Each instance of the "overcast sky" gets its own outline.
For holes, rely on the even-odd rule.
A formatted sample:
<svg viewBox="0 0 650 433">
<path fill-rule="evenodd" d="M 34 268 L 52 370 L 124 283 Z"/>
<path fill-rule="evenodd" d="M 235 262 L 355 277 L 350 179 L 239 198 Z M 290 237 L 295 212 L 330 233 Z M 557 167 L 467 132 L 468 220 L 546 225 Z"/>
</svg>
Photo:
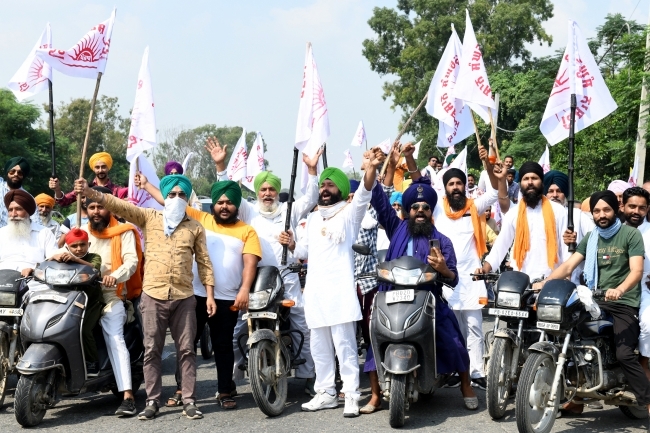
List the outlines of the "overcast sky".
<svg viewBox="0 0 650 433">
<path fill-rule="evenodd" d="M 328 106 L 331 134 L 328 144 L 329 165 L 341 166 L 359 120 L 364 120 L 370 146 L 396 135 L 401 113 L 390 110 L 391 102 L 382 100 L 382 79 L 372 71 L 361 53 L 363 40 L 374 36 L 367 24 L 374 7 L 395 7 L 397 0 L 227 0 L 186 1 L 122 0 L 103 1 L 57 0 L 33 0 L 29 2 L 0 0 L 0 86 L 8 82 L 37 40 L 47 22 L 51 22 L 54 48 L 68 49 L 94 25 L 108 18 L 113 7 L 117 5 L 117 15 L 106 73 L 102 80 L 100 94 L 118 97 L 125 117 L 133 104 L 138 71 L 145 46 L 150 45 L 150 64 L 159 133 L 167 128 L 181 126 L 194 127 L 209 123 L 218 125 L 243 126 L 249 131 L 261 131 L 269 147 L 266 156 L 271 168 L 283 178 L 284 186 L 288 184 L 305 53 L 305 43 L 311 40 Z M 535 56 L 547 55 L 566 46 L 567 19 L 576 19 L 587 38 L 595 36 L 595 27 L 602 24 L 607 13 L 620 13 L 643 24 L 647 24 L 650 0 L 553 0 L 555 17 L 543 25 L 555 38 L 551 47 L 534 44 L 530 47 Z M 54 71 L 54 95 L 56 103 L 79 97 L 91 98 L 94 80 L 70 78 Z M 356 165 L 360 163 L 361 151 L 353 147 L 352 154 Z M 46 92 L 32 99 L 37 103 L 47 102 Z"/>
</svg>

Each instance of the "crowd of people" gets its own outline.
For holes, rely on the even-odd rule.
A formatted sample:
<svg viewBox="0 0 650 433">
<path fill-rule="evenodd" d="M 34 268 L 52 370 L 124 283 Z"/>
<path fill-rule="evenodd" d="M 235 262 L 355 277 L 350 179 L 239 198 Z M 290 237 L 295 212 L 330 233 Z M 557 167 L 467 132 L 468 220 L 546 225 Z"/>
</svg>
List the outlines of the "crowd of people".
<svg viewBox="0 0 650 433">
<path fill-rule="evenodd" d="M 162 406 L 183 406 L 183 414 L 191 419 L 203 418 L 195 398 L 197 331 L 209 325 L 216 369 L 216 400 L 224 410 L 236 409 L 236 380 L 242 377 L 238 366 L 246 360 L 236 344 L 238 336 L 249 331 L 240 313 L 246 312 L 257 266 L 281 266 L 283 251 L 287 249 L 287 265 L 306 260 L 310 265 L 303 288 L 296 273 L 284 277 L 285 297 L 295 302 L 290 314 L 291 327 L 305 335 L 301 356 L 305 361 L 294 372 L 312 399 L 301 406 L 305 412 L 337 407 L 344 401 L 344 417 L 375 413 L 383 404 L 373 349 L 369 344 L 362 371 L 370 376 L 371 396 L 361 408 L 356 324 L 360 322 L 364 341 L 368 344 L 371 309 L 375 293 L 391 289 L 366 275 L 376 270 L 378 250 L 387 249 L 386 261 L 409 255 L 421 260 L 453 283 L 453 290 L 436 282 L 426 286 L 436 298 L 437 371 L 450 376 L 445 387 L 459 387 L 466 409 L 475 410 L 480 406 L 474 389 L 486 389 L 482 309 L 493 297 L 483 281 L 475 281 L 469 274 L 511 269 L 541 280 L 536 289 L 552 278 L 566 278 L 588 287 L 608 290 L 602 308 L 612 313 L 617 344 L 616 353 L 639 404 L 650 404 L 650 292 L 646 286 L 650 269 L 649 182 L 639 187 L 618 180 L 575 205 L 567 200 L 568 176 L 556 170 L 545 173 L 539 163 L 527 161 L 516 168 L 512 155 L 491 164 L 486 149 L 478 148 L 484 169 L 478 178 L 457 168 L 443 168 L 444 162 L 433 156 L 425 168 L 417 167 L 412 143 L 394 145 L 386 155 L 378 147 L 364 152 L 361 181 L 350 180 L 341 169 L 329 167 L 317 174 L 320 151 L 312 157 L 302 155 L 309 174 L 306 191 L 290 208 L 280 200 L 282 181 L 268 170 L 253 179 L 257 202 L 243 201 L 241 186 L 226 177 L 227 148 L 211 137 L 205 145 L 219 178 L 211 187 L 212 212 L 202 212 L 191 183 L 178 162 L 170 161 L 157 189 L 143 174 L 137 174 L 134 182 L 162 205 L 162 211 L 135 206 L 126 199 L 127 189 L 112 182 L 109 177 L 113 162 L 108 152 L 96 153 L 89 161 L 95 176 L 91 183 L 80 178 L 66 194 L 56 178 L 49 181 L 52 193 L 33 196 L 21 186 L 30 173 L 30 163 L 21 155 L 6 162 L 0 188 L 4 199 L 0 204 L 0 269 L 14 269 L 28 277 L 42 260 L 73 261 L 95 267 L 102 275 L 96 290 L 87 289 L 88 302 L 82 338 L 88 376 L 100 374 L 92 327 L 101 326 L 118 389 L 125 396 L 115 414 L 153 420 Z M 146 406 L 137 413 L 131 381 L 130 360 L 123 333 L 132 311 L 138 316 L 143 329 Z M 162 353 L 168 328 L 177 350 L 176 391 L 165 400 L 162 394 Z M 60 223 L 51 217 L 55 207 L 73 204 L 81 196 L 80 221 L 74 213 Z M 579 402 L 570 402 L 562 408 L 577 414 L 583 410 Z M 353 244 L 367 245 L 370 255 L 354 253 Z M 336 357 L 343 387 L 336 391 Z M 47 288 L 33 280 L 30 291 Z M 572 213 L 574 229 L 568 230 L 568 212 Z M 439 248 L 429 248 L 431 239 L 439 241 Z M 576 253 L 568 252 L 571 243 L 577 243 Z M 387 158 L 385 175 L 378 175 Z M 638 343 L 641 360 L 633 354 Z"/>
</svg>

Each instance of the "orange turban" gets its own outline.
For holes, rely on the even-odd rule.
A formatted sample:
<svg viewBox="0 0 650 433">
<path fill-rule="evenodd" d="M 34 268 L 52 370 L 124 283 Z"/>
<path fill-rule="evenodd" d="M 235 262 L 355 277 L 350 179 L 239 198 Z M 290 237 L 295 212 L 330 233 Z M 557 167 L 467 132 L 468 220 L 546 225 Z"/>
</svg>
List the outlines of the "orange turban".
<svg viewBox="0 0 650 433">
<path fill-rule="evenodd" d="M 35 197 L 35 199 L 37 206 L 44 205 L 46 205 L 53 208 L 55 204 L 55 199 L 47 194 L 41 193 Z"/>
<path fill-rule="evenodd" d="M 581 204 L 581 211 L 590 213 L 589 212 L 591 211 L 590 204 L 590 197 L 587 197 Z"/>
<path fill-rule="evenodd" d="M 107 166 L 109 171 L 111 169 L 113 164 L 113 160 L 110 154 L 106 152 L 98 152 L 91 156 L 89 160 L 89 164 L 92 170 L 99 161 L 104 162 Z"/>
</svg>

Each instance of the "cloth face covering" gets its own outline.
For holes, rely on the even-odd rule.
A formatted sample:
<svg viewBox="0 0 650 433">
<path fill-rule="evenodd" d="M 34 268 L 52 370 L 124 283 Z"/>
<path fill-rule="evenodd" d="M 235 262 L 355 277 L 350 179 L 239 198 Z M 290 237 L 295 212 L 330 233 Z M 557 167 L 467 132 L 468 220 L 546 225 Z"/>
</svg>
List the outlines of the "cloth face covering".
<svg viewBox="0 0 650 433">
<path fill-rule="evenodd" d="M 179 197 L 165 199 L 165 206 L 163 212 L 163 217 L 164 233 L 167 237 L 171 235 L 182 220 L 184 218 L 187 205 L 186 201 Z"/>
</svg>

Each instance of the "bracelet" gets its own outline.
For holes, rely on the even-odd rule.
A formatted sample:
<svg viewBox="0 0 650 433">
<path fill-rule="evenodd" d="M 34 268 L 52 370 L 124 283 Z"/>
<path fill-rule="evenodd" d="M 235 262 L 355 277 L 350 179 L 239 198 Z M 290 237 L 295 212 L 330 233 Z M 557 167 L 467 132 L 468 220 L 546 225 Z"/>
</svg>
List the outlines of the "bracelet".
<svg viewBox="0 0 650 433">
<path fill-rule="evenodd" d="M 413 173 L 419 172 L 418 168 L 416 166 L 416 169 L 412 171 L 407 169 L 408 173 L 414 174 Z"/>
<path fill-rule="evenodd" d="M 498 197 L 498 199 L 509 199 L 509 196 L 504 196 L 506 197 Z"/>
</svg>

